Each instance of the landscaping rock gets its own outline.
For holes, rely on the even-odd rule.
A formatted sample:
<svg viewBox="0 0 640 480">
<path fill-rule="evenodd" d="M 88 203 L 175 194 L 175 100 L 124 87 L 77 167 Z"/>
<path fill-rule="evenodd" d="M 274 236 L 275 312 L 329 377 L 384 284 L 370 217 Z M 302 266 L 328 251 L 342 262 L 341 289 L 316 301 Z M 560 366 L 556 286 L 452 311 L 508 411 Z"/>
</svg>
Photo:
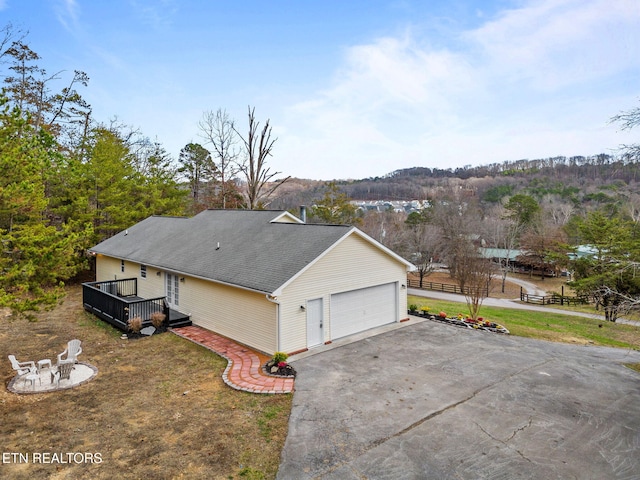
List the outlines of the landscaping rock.
<svg viewBox="0 0 640 480">
<path fill-rule="evenodd" d="M 282 376 L 289 377 L 295 377 L 296 373 L 295 369 L 289 364 L 285 362 L 281 362 L 280 364 L 275 364 L 272 359 L 263 366 L 263 371 L 267 372 L 272 375 Z"/>
<path fill-rule="evenodd" d="M 156 330 L 156 328 L 152 326 L 150 326 L 143 328 L 140 332 L 141 334 L 146 335 L 148 336 L 153 335 Z"/>
</svg>

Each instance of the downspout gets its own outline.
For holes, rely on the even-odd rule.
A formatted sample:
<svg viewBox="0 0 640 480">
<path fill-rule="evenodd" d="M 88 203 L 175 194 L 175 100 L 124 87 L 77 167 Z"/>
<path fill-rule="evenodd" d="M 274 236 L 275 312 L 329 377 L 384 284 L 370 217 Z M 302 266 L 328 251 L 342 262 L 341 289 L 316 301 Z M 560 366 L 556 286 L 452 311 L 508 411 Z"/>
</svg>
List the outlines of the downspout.
<svg viewBox="0 0 640 480">
<path fill-rule="evenodd" d="M 276 305 L 276 313 L 277 311 L 276 318 L 277 323 L 276 334 L 276 351 L 281 351 L 280 344 L 280 304 L 277 300 L 277 297 L 270 294 L 266 294 L 265 297 L 268 301 Z"/>
</svg>

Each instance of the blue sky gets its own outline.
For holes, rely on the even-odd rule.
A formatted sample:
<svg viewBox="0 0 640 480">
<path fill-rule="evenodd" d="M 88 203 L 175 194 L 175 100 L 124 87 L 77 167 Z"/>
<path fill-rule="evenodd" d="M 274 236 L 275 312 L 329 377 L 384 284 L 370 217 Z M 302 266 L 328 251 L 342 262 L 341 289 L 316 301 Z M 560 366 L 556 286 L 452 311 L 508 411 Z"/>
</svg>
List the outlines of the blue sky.
<svg viewBox="0 0 640 480">
<path fill-rule="evenodd" d="M 269 166 L 286 175 L 324 180 L 378 176 L 406 167 L 452 168 L 528 158 L 614 153 L 620 144 L 639 141 L 640 131 L 622 132 L 608 121 L 614 114 L 640 106 L 640 2 L 636 0 L 333 0 L 313 1 L 145 0 L 0 0 L 0 27 L 9 23 L 30 33 L 24 41 L 43 58 L 38 64 L 49 72 L 81 70 L 90 76 L 89 86 L 81 91 L 99 121 L 106 122 L 115 117 L 160 142 L 175 159 L 188 142 L 204 143 L 197 126 L 204 112 L 225 108 L 244 132 L 247 124 L 247 107 L 251 104 L 259 121 L 270 119 L 276 140 Z"/>
</svg>

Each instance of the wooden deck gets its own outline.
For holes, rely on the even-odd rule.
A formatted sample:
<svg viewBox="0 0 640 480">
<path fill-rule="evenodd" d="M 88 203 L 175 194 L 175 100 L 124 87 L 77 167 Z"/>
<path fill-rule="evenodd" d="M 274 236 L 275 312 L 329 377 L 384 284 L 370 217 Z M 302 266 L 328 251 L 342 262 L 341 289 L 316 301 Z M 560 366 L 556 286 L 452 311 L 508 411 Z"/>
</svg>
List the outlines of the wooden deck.
<svg viewBox="0 0 640 480">
<path fill-rule="evenodd" d="M 160 312 L 164 313 L 168 319 L 168 327 L 173 328 L 192 325 L 189 315 L 170 308 L 167 304 L 164 297 L 145 299 L 137 295 L 137 278 L 100 282 L 89 282 L 83 284 L 83 305 L 85 309 L 123 331 L 128 331 L 128 322 L 130 318 L 139 317 L 143 320 L 143 328 L 152 324 L 150 317 L 153 313 Z"/>
</svg>

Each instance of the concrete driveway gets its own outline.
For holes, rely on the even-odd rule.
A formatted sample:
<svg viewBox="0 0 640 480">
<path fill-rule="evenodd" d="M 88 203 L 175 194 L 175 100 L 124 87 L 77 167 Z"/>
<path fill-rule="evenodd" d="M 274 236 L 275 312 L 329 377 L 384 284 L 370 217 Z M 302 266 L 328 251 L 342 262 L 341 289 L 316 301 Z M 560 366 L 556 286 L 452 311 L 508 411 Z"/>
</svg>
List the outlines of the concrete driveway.
<svg viewBox="0 0 640 480">
<path fill-rule="evenodd" d="M 290 358 L 298 373 L 289 428 L 277 479 L 545 479 L 640 479 L 640 374 L 621 365 L 640 362 L 639 351 L 587 346 L 566 345 L 461 328 L 414 318 L 405 325 L 349 344 L 336 343 L 321 353 Z"/>
</svg>

